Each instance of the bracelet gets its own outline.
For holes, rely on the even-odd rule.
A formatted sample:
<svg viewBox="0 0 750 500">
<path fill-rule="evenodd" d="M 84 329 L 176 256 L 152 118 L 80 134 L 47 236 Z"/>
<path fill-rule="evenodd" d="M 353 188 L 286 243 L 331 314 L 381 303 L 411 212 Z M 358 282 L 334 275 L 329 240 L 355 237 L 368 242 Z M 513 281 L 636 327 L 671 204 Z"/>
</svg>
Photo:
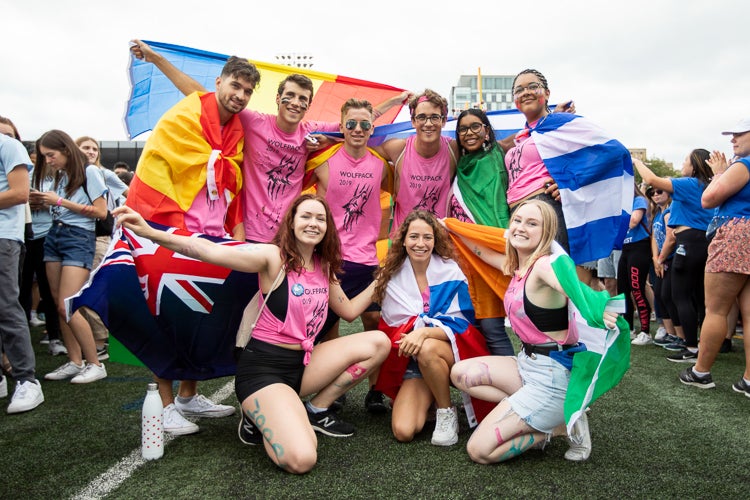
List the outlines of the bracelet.
<svg viewBox="0 0 750 500">
<path fill-rule="evenodd" d="M 58 207 L 62 205 L 62 202 L 63 198 L 61 197 L 59 197 L 56 203 L 56 204 Z"/>
</svg>

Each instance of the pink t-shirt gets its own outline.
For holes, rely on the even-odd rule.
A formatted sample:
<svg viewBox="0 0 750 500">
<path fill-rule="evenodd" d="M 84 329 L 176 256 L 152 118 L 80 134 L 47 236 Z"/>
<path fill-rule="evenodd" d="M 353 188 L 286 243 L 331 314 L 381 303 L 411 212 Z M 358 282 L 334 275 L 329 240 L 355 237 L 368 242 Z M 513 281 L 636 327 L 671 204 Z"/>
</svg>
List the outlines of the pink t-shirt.
<svg viewBox="0 0 750 500">
<path fill-rule="evenodd" d="M 288 292 L 288 302 L 285 322 L 280 321 L 266 306 L 261 313 L 252 334 L 253 338 L 265 342 L 275 344 L 301 344 L 306 353 L 304 364 L 308 364 L 315 338 L 320 331 L 326 319 L 328 310 L 329 286 L 327 275 L 322 270 L 320 260 L 316 257 L 314 271 L 291 272 L 287 273 Z M 277 290 L 273 293 L 278 293 L 282 290 Z"/>
<path fill-rule="evenodd" d="M 556 342 L 562 345 L 578 343 L 578 333 L 575 321 L 569 321 L 568 326 L 568 332 L 566 338 L 561 341 L 553 339 L 538 329 L 527 315 L 524 309 L 524 303 L 523 299 L 526 281 L 531 271 L 531 267 L 524 275 L 520 277 L 514 273 L 503 299 L 505 309 L 513 330 L 523 342 L 530 344 L 540 344 L 552 342 Z M 548 256 L 539 259 L 550 258 Z"/>
<path fill-rule="evenodd" d="M 430 158 L 424 158 L 417 153 L 414 144 L 417 136 L 411 136 L 407 138 L 399 176 L 399 186 L 394 205 L 394 218 L 392 228 L 396 230 L 411 211 L 417 209 L 429 211 L 439 218 L 446 217 L 451 180 L 450 175 L 451 154 L 450 149 L 450 139 L 446 137 L 441 137 L 441 147 L 438 153 Z"/>
<path fill-rule="evenodd" d="M 376 244 L 379 234 L 382 216 L 380 204 L 380 189 L 384 164 L 382 160 L 368 152 L 363 158 L 356 159 L 347 153 L 343 146 L 327 161 L 329 175 L 326 195 L 341 241 L 342 256 L 344 260 L 360 264 L 371 265 L 378 264 Z"/>
<path fill-rule="evenodd" d="M 545 181 L 550 175 L 539 153 L 534 140 L 529 133 L 529 127 L 519 132 L 514 140 L 515 146 L 508 151 L 505 156 L 506 169 L 509 175 L 509 184 L 507 192 L 507 202 L 511 204 L 523 200 L 531 194 L 544 187 Z M 530 127 L 534 127 L 537 122 L 533 122 Z"/>
<path fill-rule="evenodd" d="M 247 240 L 266 243 L 273 239 L 283 216 L 293 200 L 301 193 L 307 155 L 304 136 L 315 131 L 337 132 L 339 127 L 338 123 L 310 121 L 301 123 L 293 133 L 288 134 L 279 129 L 276 123 L 276 116 L 245 109 L 240 114 L 240 119 L 245 132 L 245 139 L 243 165 L 243 187 L 244 225 Z"/>
<path fill-rule="evenodd" d="M 224 228 L 228 205 L 231 200 L 231 195 L 227 193 L 223 196 L 218 196 L 216 200 L 211 200 L 207 193 L 207 188 L 204 186 L 195 198 L 192 205 L 184 215 L 184 219 L 185 229 L 192 232 L 199 232 L 218 237 L 230 237 Z"/>
</svg>

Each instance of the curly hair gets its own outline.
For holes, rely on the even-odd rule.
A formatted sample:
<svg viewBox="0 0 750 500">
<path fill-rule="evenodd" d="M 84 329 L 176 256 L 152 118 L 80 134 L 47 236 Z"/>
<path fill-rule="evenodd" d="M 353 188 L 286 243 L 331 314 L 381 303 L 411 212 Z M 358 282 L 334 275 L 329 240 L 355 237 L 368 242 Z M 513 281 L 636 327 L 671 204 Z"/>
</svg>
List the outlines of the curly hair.
<svg viewBox="0 0 750 500">
<path fill-rule="evenodd" d="M 398 229 L 386 256 L 384 264 L 378 274 L 378 282 L 374 294 L 376 303 L 382 303 L 388 283 L 393 275 L 401 268 L 407 257 L 405 242 L 410 224 L 416 220 L 421 220 L 428 224 L 432 229 L 434 237 L 434 245 L 432 253 L 446 259 L 456 259 L 456 250 L 447 232 L 432 213 L 422 210 L 415 210 L 410 212 Z"/>
<path fill-rule="evenodd" d="M 444 119 L 447 117 L 448 108 L 446 99 L 436 92 L 430 89 L 426 89 L 420 94 L 416 95 L 411 98 L 408 104 L 411 117 L 414 118 L 415 110 L 418 104 L 422 102 L 428 102 L 433 105 L 440 108 Z"/>
<path fill-rule="evenodd" d="M 320 256 L 323 266 L 327 266 L 328 278 L 330 282 L 337 282 L 336 273 L 340 273 L 342 265 L 341 246 L 335 223 L 332 216 L 330 208 L 325 199 L 315 194 L 304 194 L 299 196 L 294 200 L 282 219 L 277 232 L 272 242 L 280 248 L 280 255 L 287 272 L 291 271 L 300 272 L 304 266 L 304 261 L 298 250 L 296 238 L 294 234 L 294 219 L 301 203 L 308 200 L 317 201 L 323 205 L 326 215 L 326 231 L 322 241 L 314 248 L 314 253 Z"/>
</svg>

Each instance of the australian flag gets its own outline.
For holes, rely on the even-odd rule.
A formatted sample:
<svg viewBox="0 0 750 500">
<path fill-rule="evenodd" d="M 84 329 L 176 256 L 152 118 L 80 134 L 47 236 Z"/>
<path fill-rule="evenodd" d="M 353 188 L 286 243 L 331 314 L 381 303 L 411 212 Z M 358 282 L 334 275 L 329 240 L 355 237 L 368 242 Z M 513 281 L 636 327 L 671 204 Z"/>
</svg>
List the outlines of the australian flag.
<svg viewBox="0 0 750 500">
<path fill-rule="evenodd" d="M 257 274 L 243 273 L 190 258 L 160 246 L 123 228 L 118 228 L 106 256 L 79 293 L 66 301 L 70 314 L 84 305 L 96 311 L 113 336 L 154 373 L 160 377 L 175 380 L 202 380 L 232 375 L 237 371 L 233 352 L 236 334 L 244 309 L 257 288 Z M 243 245 L 247 243 L 197 234 L 148 222 L 153 227 L 177 234 L 204 238 L 222 245 Z"/>
</svg>

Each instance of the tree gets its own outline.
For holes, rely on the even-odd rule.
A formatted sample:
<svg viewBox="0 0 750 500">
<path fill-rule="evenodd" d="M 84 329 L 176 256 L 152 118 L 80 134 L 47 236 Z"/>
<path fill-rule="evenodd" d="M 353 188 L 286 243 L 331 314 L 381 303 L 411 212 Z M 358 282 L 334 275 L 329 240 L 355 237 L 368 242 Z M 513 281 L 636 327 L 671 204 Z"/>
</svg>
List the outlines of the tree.
<svg viewBox="0 0 750 500">
<path fill-rule="evenodd" d="M 681 175 L 679 171 L 674 170 L 671 164 L 660 158 L 653 157 L 644 163 L 658 176 L 663 177 L 680 177 Z M 638 186 L 643 180 L 642 179 L 639 173 L 635 170 L 635 181 Z"/>
</svg>

